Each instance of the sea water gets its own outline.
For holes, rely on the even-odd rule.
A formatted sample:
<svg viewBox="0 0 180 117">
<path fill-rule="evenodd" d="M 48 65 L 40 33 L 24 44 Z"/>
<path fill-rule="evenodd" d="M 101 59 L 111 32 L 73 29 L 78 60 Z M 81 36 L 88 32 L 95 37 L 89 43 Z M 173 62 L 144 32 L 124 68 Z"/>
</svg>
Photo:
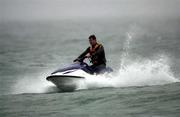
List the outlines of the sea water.
<svg viewBox="0 0 180 117">
<path fill-rule="evenodd" d="M 143 117 L 180 116 L 180 72 L 180 46 L 179 20 L 173 18 L 169 20 L 158 20 L 148 19 L 144 20 L 134 19 L 129 19 L 125 20 L 117 19 L 70 20 L 16 21 L 6 21 L 0 22 L 0 116 L 14 117 L 27 116 L 47 117 L 52 116 L 64 117 L 68 116 L 86 117 L 84 116 L 100 117 L 139 116 Z M 46 80 L 46 76 L 58 68 L 69 64 L 81 53 L 89 46 L 88 35 L 95 34 L 99 43 L 103 44 L 106 53 L 107 63 L 114 71 L 112 73 L 92 76 L 88 74 L 85 81 L 78 84 L 78 87 L 75 92 L 59 92 L 57 88 L 50 82 Z"/>
</svg>

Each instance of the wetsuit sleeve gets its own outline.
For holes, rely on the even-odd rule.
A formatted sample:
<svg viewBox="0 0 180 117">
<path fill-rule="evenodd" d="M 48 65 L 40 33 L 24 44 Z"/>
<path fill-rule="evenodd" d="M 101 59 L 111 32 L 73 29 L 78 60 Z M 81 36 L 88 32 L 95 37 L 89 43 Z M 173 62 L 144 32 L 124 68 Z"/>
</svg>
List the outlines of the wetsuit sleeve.
<svg viewBox="0 0 180 117">
<path fill-rule="evenodd" d="M 89 48 L 90 50 L 89 46 L 78 58 L 80 59 L 84 57 L 85 55 L 89 53 Z"/>
</svg>

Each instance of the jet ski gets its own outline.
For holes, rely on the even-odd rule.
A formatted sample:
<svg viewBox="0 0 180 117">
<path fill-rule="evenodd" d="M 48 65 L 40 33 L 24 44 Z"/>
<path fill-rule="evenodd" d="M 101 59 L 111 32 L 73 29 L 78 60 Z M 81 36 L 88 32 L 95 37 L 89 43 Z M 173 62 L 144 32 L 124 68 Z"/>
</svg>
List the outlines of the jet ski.
<svg viewBox="0 0 180 117">
<path fill-rule="evenodd" d="M 58 89 L 60 89 L 60 91 L 66 92 L 70 92 L 76 90 L 78 88 L 78 84 L 81 82 L 84 82 L 86 78 L 87 74 L 92 75 L 94 75 L 94 73 L 90 66 L 86 63 L 82 61 L 78 60 L 80 61 L 74 62 L 74 63 L 69 65 L 69 66 L 62 68 L 59 69 L 50 74 L 46 79 L 46 80 L 50 81 L 57 86 Z M 107 67 L 101 70 L 102 72 L 100 73 L 110 72 L 114 71 L 109 67 Z"/>
</svg>

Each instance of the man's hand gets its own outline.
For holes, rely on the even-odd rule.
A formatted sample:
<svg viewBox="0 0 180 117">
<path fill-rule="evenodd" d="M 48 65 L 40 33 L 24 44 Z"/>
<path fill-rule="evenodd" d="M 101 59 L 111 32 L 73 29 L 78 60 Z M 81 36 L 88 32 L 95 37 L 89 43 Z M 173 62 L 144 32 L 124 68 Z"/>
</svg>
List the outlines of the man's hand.
<svg viewBox="0 0 180 117">
<path fill-rule="evenodd" d="M 74 61 L 73 59 L 73 62 L 77 62 L 78 61 L 77 57 Z"/>
<path fill-rule="evenodd" d="M 91 56 L 89 52 L 85 57 L 88 58 L 92 57 Z"/>
</svg>

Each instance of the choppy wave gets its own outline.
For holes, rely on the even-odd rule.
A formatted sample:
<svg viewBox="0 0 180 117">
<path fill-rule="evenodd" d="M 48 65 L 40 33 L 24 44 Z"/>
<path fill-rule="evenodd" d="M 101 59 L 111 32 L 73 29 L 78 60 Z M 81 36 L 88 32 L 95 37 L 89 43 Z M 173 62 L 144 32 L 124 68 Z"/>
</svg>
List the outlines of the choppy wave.
<svg viewBox="0 0 180 117">
<path fill-rule="evenodd" d="M 146 60 L 137 62 L 137 61 L 131 64 L 124 66 L 119 69 L 114 71 L 113 73 L 100 75 L 92 75 L 86 74 L 86 78 L 83 82 L 79 82 L 77 90 L 88 89 L 92 89 L 106 87 L 115 87 L 113 88 L 121 87 L 142 86 L 162 85 L 176 82 L 180 81 L 176 78 L 175 78 L 168 64 L 168 59 L 162 57 L 158 59 L 160 60 Z M 56 92 L 57 90 L 53 84 L 45 80 L 45 74 L 44 76 L 40 75 L 39 77 L 35 76 L 33 76 L 37 78 L 29 78 L 31 77 L 22 78 L 16 82 L 14 87 L 13 85 L 13 88 L 12 93 L 18 94 L 19 93 L 41 93 Z"/>
<path fill-rule="evenodd" d="M 57 92 L 57 90 L 55 86 L 51 83 L 45 80 L 46 76 L 47 75 L 38 74 L 40 75 L 34 76 L 36 75 L 32 76 L 24 76 L 20 78 L 16 82 L 12 87 L 11 93 L 14 94 L 30 93 L 44 93 L 53 92 Z"/>
<path fill-rule="evenodd" d="M 87 78 L 85 82 L 79 84 L 79 89 L 85 89 L 103 87 L 120 87 L 139 86 L 143 86 L 162 85 L 177 82 L 179 82 L 180 81 L 176 78 L 174 76 L 171 70 L 170 69 L 169 65 L 167 65 L 167 61 L 161 59 L 153 61 L 149 60 L 148 60 L 134 63 L 121 68 L 117 71 L 113 73 L 109 74 L 100 75 L 94 76 L 87 76 Z"/>
</svg>

